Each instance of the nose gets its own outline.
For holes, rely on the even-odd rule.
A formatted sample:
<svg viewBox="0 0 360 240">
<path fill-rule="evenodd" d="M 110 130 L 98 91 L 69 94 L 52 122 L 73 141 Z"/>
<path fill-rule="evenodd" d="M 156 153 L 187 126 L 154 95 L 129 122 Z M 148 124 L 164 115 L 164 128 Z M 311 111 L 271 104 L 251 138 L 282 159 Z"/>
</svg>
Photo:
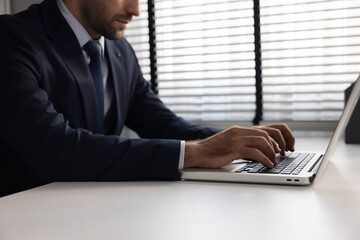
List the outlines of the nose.
<svg viewBox="0 0 360 240">
<path fill-rule="evenodd" d="M 127 13 L 133 16 L 139 16 L 140 14 L 140 0 L 128 0 L 126 1 L 126 5 L 125 9 Z"/>
</svg>

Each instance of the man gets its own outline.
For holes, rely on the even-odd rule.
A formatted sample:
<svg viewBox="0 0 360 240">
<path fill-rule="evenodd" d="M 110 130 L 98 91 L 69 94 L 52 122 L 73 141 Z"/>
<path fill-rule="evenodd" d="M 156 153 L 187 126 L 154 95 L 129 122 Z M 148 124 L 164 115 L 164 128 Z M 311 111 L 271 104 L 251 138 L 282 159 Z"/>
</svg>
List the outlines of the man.
<svg viewBox="0 0 360 240">
<path fill-rule="evenodd" d="M 285 124 L 250 128 L 236 126 L 223 131 L 215 128 L 193 124 L 177 116 L 168 109 L 150 89 L 149 85 L 143 78 L 135 55 L 127 41 L 123 37 L 124 31 L 134 16 L 140 15 L 139 0 L 45 0 L 44 2 L 14 16 L 1 16 L 0 61 L 0 159 L 1 196 L 55 181 L 112 181 L 142 179 L 158 179 L 179 180 L 183 168 L 192 167 L 220 168 L 235 159 L 244 158 L 258 161 L 269 167 L 276 165 L 275 153 L 294 150 L 294 136 Z M 126 139 L 119 136 L 124 125 L 136 131 L 142 139 Z"/>
</svg>

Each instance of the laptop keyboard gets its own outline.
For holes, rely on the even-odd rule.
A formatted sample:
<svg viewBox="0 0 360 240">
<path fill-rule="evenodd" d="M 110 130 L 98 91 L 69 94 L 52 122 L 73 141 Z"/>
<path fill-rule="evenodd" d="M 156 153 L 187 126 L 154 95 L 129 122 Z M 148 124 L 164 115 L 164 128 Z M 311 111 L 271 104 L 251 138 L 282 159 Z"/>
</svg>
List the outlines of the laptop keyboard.
<svg viewBox="0 0 360 240">
<path fill-rule="evenodd" d="M 255 173 L 278 174 L 287 174 L 298 175 L 301 171 L 312 158 L 316 154 L 302 153 L 289 153 L 284 156 L 278 155 L 276 159 L 278 164 L 273 168 L 266 168 L 263 164 L 256 162 L 252 162 L 237 170 L 236 172 L 239 173 L 245 172 L 250 173 Z"/>
</svg>

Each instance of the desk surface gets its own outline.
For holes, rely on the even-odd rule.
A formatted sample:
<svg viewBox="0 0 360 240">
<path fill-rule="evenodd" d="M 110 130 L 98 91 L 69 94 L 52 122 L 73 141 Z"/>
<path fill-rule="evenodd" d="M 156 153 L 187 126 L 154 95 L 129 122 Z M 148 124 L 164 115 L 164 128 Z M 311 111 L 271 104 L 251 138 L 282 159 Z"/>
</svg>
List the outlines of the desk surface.
<svg viewBox="0 0 360 240">
<path fill-rule="evenodd" d="M 302 239 L 351 240 L 360 239 L 360 156 L 360 145 L 346 145 L 341 143 L 321 179 L 316 185 L 305 187 L 263 185 L 248 184 L 197 182 L 186 181 L 168 182 L 55 183 L 9 196 L 0 199 L 0 240 L 48 240 L 59 239 L 63 240 L 122 239 L 130 240 L 135 239 L 207 239 Z M 297 150 L 325 150 L 328 139 L 311 139 L 299 138 L 297 142 Z"/>
</svg>

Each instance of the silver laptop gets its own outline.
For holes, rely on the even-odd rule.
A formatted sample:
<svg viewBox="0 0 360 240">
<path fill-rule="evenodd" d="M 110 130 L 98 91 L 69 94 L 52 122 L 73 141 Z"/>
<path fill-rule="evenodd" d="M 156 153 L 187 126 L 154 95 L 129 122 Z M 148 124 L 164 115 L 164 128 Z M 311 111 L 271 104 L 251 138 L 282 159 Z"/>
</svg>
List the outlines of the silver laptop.
<svg viewBox="0 0 360 240">
<path fill-rule="evenodd" d="M 218 169 L 187 168 L 183 170 L 182 179 L 188 180 L 211 181 L 239 182 L 250 183 L 278 184 L 293 185 L 308 185 L 317 181 L 320 177 L 334 153 L 339 140 L 352 114 L 360 95 L 360 75 L 359 75 L 344 110 L 330 141 L 325 153 L 315 152 L 298 152 L 288 153 L 284 156 L 278 155 L 277 158 L 278 165 L 273 169 L 269 169 L 265 167 L 260 163 L 241 160 L 236 160 L 230 164 Z"/>
</svg>

